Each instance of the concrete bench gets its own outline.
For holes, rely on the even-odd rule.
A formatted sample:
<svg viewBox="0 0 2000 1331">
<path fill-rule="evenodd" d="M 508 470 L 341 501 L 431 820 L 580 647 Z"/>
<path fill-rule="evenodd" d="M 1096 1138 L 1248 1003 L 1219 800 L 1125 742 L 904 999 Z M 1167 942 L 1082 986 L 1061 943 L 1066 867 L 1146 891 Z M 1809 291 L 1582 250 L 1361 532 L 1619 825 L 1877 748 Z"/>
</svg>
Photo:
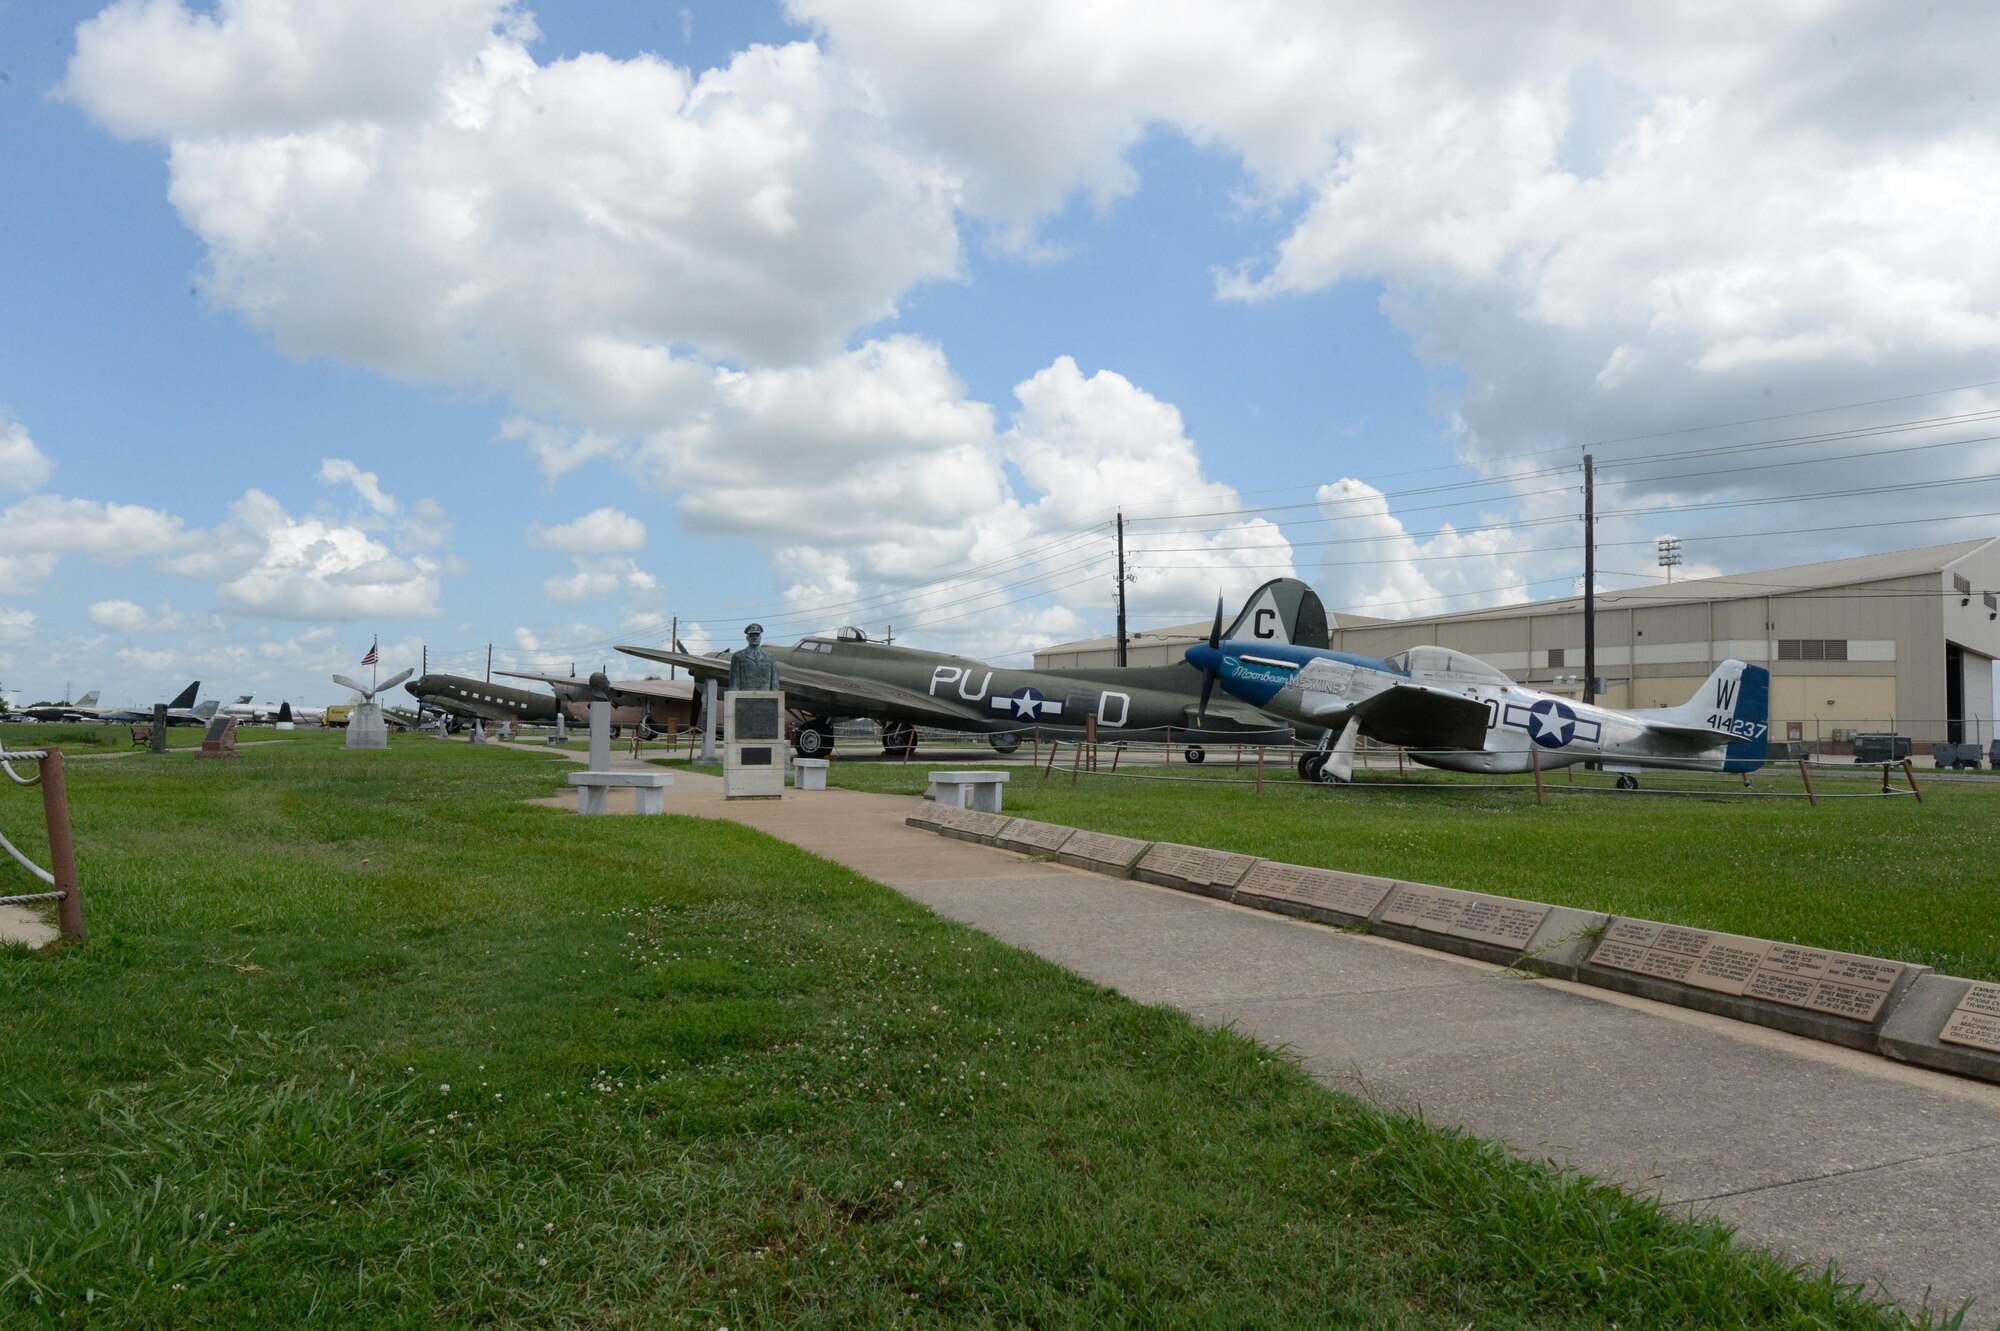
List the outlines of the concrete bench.
<svg viewBox="0 0 2000 1331">
<path fill-rule="evenodd" d="M 608 813 L 608 789 L 615 787 L 632 788 L 636 812 L 640 814 L 661 814 L 664 809 L 664 790 L 673 785 L 672 773 L 660 771 L 587 771 L 568 774 L 568 783 L 578 788 L 578 813 L 588 815 Z"/>
<path fill-rule="evenodd" d="M 803 791 L 826 791 L 827 773 L 831 760 L 812 758 L 794 758 L 792 764 L 794 771 L 794 788 Z"/>
<path fill-rule="evenodd" d="M 942 807 L 958 807 L 980 812 L 998 813 L 1002 811 L 1002 787 L 1010 780 L 1010 773 L 1003 771 L 950 771 L 929 773 L 927 795 Z"/>
</svg>

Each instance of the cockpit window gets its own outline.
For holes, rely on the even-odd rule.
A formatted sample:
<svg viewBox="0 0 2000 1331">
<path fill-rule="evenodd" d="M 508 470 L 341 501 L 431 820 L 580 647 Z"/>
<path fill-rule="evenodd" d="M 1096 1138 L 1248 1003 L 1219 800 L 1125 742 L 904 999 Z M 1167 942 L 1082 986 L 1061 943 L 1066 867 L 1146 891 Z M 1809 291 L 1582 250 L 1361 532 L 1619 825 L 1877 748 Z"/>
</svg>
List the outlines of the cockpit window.
<svg viewBox="0 0 2000 1331">
<path fill-rule="evenodd" d="M 844 626 L 837 630 L 836 636 L 839 641 L 864 643 L 868 641 L 867 635 L 861 628 L 854 626 Z"/>
<path fill-rule="evenodd" d="M 1508 675 L 1475 657 L 1438 646 L 1423 646 L 1413 648 L 1387 659 L 1400 670 L 1413 675 L 1442 675 L 1508 683 L 1512 682 Z"/>
</svg>

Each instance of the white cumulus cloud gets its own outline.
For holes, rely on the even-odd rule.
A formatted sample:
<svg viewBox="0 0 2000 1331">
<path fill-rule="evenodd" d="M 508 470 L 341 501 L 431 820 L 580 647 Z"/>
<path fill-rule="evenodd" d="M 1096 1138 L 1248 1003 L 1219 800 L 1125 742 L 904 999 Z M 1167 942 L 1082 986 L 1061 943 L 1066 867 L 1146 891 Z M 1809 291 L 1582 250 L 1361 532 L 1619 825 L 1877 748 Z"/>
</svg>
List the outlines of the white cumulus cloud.
<svg viewBox="0 0 2000 1331">
<path fill-rule="evenodd" d="M 605 505 L 569 522 L 548 526 L 537 524 L 529 529 L 527 540 L 530 545 L 575 554 L 632 553 L 644 548 L 647 535 L 644 523 L 613 507 Z"/>
</svg>

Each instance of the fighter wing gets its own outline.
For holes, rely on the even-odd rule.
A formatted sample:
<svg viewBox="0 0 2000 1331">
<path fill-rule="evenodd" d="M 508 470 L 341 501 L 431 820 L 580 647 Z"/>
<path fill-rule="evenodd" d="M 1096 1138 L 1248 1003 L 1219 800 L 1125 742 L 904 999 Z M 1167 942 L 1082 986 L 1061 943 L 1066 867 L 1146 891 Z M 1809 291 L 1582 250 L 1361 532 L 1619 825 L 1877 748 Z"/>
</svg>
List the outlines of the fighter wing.
<svg viewBox="0 0 2000 1331">
<path fill-rule="evenodd" d="M 1353 705 L 1352 714 L 1361 722 L 1363 733 L 1382 742 L 1411 748 L 1469 751 L 1484 750 L 1490 715 L 1486 703 L 1451 691 L 1417 683 L 1395 683 Z"/>
<path fill-rule="evenodd" d="M 985 718 L 973 709 L 887 683 L 862 677 L 812 669 L 782 659 L 778 660 L 779 684 L 787 696 L 787 705 L 828 714 L 899 719 L 943 727 L 963 728 L 983 722 Z M 701 657 L 659 649 L 620 647 L 621 652 L 687 668 L 700 677 L 728 680 L 728 660 L 721 658 Z"/>
</svg>

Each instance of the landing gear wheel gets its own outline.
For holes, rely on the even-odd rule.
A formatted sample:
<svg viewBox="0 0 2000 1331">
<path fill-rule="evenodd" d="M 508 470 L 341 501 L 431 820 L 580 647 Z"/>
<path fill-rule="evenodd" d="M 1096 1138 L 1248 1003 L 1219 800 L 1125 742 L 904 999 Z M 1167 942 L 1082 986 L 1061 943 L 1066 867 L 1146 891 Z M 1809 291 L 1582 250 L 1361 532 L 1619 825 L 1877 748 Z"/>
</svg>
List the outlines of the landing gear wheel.
<svg viewBox="0 0 2000 1331">
<path fill-rule="evenodd" d="M 1205 761 L 1205 749 L 1199 745 L 1188 745 L 1185 751 L 1185 759 L 1188 764 L 1198 765 Z"/>
<path fill-rule="evenodd" d="M 1298 764 L 1298 772 L 1301 780 L 1307 782 L 1316 782 L 1321 779 L 1326 763 L 1326 755 L 1314 753 L 1303 755 Z"/>
<path fill-rule="evenodd" d="M 638 731 L 641 739 L 650 741 L 658 738 L 661 733 L 652 723 L 650 717 L 643 717 L 639 724 Z"/>
<path fill-rule="evenodd" d="M 800 723 L 795 727 L 793 741 L 795 751 L 798 757 L 817 758 L 834 747 L 832 724 L 829 720 L 815 718 Z"/>
<path fill-rule="evenodd" d="M 909 757 L 914 753 L 916 745 L 916 730 L 914 726 L 898 723 L 892 723 L 883 729 L 883 749 L 885 754 L 894 757 Z"/>
<path fill-rule="evenodd" d="M 1322 757 L 1318 762 L 1315 777 L 1320 784 L 1331 786 L 1343 786 L 1351 783 L 1351 778 L 1345 779 L 1338 776 L 1329 763 Z"/>
<path fill-rule="evenodd" d="M 1004 756 L 1012 754 L 1019 749 L 1021 742 L 1020 736 L 1015 733 L 1000 733 L 989 736 L 989 743 L 996 752 Z"/>
<path fill-rule="evenodd" d="M 1636 790 L 1639 786 L 1637 778 L 1630 774 L 1620 774 L 1617 779 L 1616 788 L 1622 790 Z"/>
</svg>

